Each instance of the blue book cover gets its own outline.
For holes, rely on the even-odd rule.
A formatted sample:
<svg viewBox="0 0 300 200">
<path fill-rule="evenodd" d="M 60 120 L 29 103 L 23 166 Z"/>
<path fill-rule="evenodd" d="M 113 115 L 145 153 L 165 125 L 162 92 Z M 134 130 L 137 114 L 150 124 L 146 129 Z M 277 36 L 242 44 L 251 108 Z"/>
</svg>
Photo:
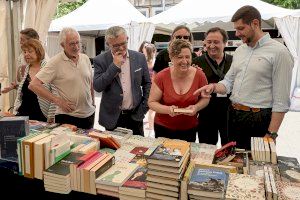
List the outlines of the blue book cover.
<svg viewBox="0 0 300 200">
<path fill-rule="evenodd" d="M 193 190 L 202 191 L 206 193 L 218 193 L 223 194 L 225 190 L 228 179 L 228 174 L 225 172 L 220 170 L 208 168 L 209 169 L 199 168 L 196 167 L 193 172 L 188 187 L 189 190 Z"/>
</svg>

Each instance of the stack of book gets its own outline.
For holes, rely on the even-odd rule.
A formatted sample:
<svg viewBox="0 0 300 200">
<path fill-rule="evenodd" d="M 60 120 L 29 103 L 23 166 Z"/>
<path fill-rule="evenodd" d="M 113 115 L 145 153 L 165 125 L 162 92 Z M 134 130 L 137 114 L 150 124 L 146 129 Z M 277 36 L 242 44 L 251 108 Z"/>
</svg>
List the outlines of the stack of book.
<svg viewBox="0 0 300 200">
<path fill-rule="evenodd" d="M 105 172 L 95 180 L 96 186 L 96 190 L 98 194 L 102 194 L 119 198 L 119 187 L 121 187 L 129 178 L 136 170 L 139 166 L 138 164 L 132 163 L 117 163 L 114 165 Z"/>
<path fill-rule="evenodd" d="M 204 168 L 198 167 L 196 166 L 193 171 L 188 186 L 188 192 L 190 199 L 223 199 L 225 194 L 226 185 L 228 178 L 228 174 L 225 172 L 221 170 L 208 168 Z"/>
<path fill-rule="evenodd" d="M 188 142 L 179 140 L 173 140 L 167 139 L 163 144 L 159 145 L 153 153 L 148 159 L 148 164 L 147 185 L 146 196 L 147 198 L 164 199 L 168 199 L 172 200 L 174 199 L 178 199 L 180 191 L 179 189 L 180 181 L 185 171 L 190 155 L 189 151 L 190 145 Z"/>
<path fill-rule="evenodd" d="M 146 192 L 147 184 L 146 186 L 147 168 L 145 167 L 141 166 L 139 167 L 138 167 L 134 173 L 119 189 L 119 194 L 120 200 L 142 200 L 146 198 Z"/>
<path fill-rule="evenodd" d="M 207 144 L 203 143 L 191 143 L 191 147 L 190 150 L 191 156 L 190 160 L 193 161 L 198 164 L 212 164 L 214 159 L 215 152 L 217 149 L 216 145 Z"/>
<path fill-rule="evenodd" d="M 85 155 L 78 153 L 70 153 L 69 155 L 65 157 L 61 160 L 47 169 L 43 172 L 44 176 L 44 186 L 46 191 L 64 194 L 66 194 L 70 193 L 72 189 L 71 185 L 70 164 L 77 162 L 80 158 Z"/>
<path fill-rule="evenodd" d="M 262 137 L 251 137 L 251 154 L 254 161 L 270 162 L 274 164 L 277 164 L 277 156 L 275 143 L 273 139 L 272 138 Z"/>
</svg>

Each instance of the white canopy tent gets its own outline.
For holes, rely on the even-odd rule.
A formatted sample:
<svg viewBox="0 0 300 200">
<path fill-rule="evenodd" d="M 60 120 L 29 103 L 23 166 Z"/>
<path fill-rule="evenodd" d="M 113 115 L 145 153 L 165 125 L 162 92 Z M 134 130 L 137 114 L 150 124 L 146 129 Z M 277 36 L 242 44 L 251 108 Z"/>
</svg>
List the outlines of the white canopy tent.
<svg viewBox="0 0 300 200">
<path fill-rule="evenodd" d="M 89 0 L 84 4 L 80 7 L 72 12 L 58 19 L 53 20 L 50 25 L 49 32 L 55 32 L 59 31 L 64 27 L 68 26 L 74 28 L 81 33 L 84 33 L 85 35 L 96 36 L 104 34 L 103 30 L 105 30 L 112 26 L 117 25 L 124 26 L 127 30 L 129 37 L 129 48 L 137 50 L 142 41 L 147 40 L 151 40 L 154 32 L 154 26 L 150 23 L 145 23 L 147 18 L 142 14 L 127 0 Z"/>
<path fill-rule="evenodd" d="M 300 34 L 300 10 L 294 10 L 281 8 L 258 0 L 206 0 L 183 0 L 178 4 L 164 12 L 149 18 L 148 21 L 155 24 L 157 30 L 169 31 L 179 24 L 185 24 L 193 31 L 205 31 L 214 26 L 218 26 L 228 31 L 233 29 L 233 25 L 230 21 L 233 14 L 241 7 L 245 5 L 251 5 L 257 8 L 260 12 L 262 16 L 262 29 L 275 29 L 277 24 L 278 29 L 294 58 L 295 62 L 291 87 L 291 96 L 297 96 L 292 99 L 292 103 L 298 104 L 298 109 L 292 108 L 294 110 L 300 111 L 300 94 L 294 94 L 297 87 L 300 92 L 300 40 L 299 42 Z"/>
</svg>

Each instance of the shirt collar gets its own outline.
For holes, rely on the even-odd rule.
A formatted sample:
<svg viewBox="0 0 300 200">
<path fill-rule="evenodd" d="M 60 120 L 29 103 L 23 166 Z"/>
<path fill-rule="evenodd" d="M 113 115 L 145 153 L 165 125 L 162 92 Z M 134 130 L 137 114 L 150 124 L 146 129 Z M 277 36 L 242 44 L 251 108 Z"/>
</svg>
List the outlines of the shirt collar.
<svg viewBox="0 0 300 200">
<path fill-rule="evenodd" d="M 261 37 L 253 48 L 254 48 L 262 46 L 271 38 L 269 33 L 267 33 L 262 37 Z"/>
<path fill-rule="evenodd" d="M 72 59 L 68 58 L 64 51 L 62 53 L 63 60 L 67 61 Z M 79 59 L 80 57 L 80 52 L 79 54 Z"/>
</svg>

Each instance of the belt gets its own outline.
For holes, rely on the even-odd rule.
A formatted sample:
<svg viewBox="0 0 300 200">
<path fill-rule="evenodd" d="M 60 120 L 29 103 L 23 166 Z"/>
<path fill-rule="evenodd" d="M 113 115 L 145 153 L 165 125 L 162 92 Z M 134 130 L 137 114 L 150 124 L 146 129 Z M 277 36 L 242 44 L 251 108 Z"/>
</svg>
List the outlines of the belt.
<svg viewBox="0 0 300 200">
<path fill-rule="evenodd" d="M 131 114 L 132 112 L 132 110 L 121 110 L 121 114 Z"/>
<path fill-rule="evenodd" d="M 236 110 L 245 111 L 260 112 L 262 110 L 259 108 L 254 108 L 250 107 L 240 104 L 236 103 L 232 103 L 232 107 Z"/>
</svg>

